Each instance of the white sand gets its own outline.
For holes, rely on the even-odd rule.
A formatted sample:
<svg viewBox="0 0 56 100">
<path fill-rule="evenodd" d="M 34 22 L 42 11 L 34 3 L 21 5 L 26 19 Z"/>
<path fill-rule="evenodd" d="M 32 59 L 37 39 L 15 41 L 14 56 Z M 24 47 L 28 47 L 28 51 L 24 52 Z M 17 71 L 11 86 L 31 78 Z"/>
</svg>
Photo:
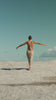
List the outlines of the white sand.
<svg viewBox="0 0 56 100">
<path fill-rule="evenodd" d="M 42 62 L 33 62 L 32 66 L 32 70 L 31 71 L 27 70 L 28 66 L 27 62 L 0 62 L 0 100 L 56 100 L 56 60 L 52 60 L 54 61 Z"/>
</svg>

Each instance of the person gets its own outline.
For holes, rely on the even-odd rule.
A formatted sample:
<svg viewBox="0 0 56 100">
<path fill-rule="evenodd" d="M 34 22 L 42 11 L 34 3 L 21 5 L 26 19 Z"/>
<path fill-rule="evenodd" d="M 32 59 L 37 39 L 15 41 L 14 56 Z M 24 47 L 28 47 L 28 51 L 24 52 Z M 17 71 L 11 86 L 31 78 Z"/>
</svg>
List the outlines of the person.
<svg viewBox="0 0 56 100">
<path fill-rule="evenodd" d="M 27 52 L 26 52 L 28 60 L 29 66 L 29 70 L 31 70 L 32 61 L 33 57 L 33 50 L 34 44 L 37 44 L 46 46 L 46 44 L 41 43 L 34 41 L 32 41 L 32 37 L 31 34 L 28 38 L 29 41 L 27 41 L 24 43 L 16 47 L 16 49 L 17 49 L 22 46 L 27 44 Z"/>
</svg>

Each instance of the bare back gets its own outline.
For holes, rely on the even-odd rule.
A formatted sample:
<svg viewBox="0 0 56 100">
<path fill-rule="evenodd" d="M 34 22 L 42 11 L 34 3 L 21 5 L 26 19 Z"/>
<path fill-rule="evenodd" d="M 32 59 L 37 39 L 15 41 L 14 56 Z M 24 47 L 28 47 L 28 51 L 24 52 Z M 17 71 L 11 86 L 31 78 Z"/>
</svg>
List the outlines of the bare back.
<svg viewBox="0 0 56 100">
<path fill-rule="evenodd" d="M 27 44 L 28 48 L 26 49 L 30 50 L 33 50 L 34 41 L 28 41 Z"/>
<path fill-rule="evenodd" d="M 46 44 L 41 43 L 30 40 L 16 47 L 16 49 L 17 49 L 22 46 L 26 44 L 27 44 L 28 48 L 26 49 L 30 50 L 34 50 L 33 49 L 34 44 L 37 44 L 46 46 Z"/>
</svg>

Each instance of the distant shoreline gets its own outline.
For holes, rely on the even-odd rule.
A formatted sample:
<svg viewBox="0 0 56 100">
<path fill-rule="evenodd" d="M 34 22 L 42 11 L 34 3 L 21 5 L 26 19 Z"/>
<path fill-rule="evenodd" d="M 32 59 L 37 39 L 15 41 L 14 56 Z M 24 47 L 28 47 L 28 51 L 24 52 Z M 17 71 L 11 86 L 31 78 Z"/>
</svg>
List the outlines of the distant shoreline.
<svg viewBox="0 0 56 100">
<path fill-rule="evenodd" d="M 0 61 L 1 62 L 21 62 L 24 63 L 22 62 L 28 63 L 28 61 Z M 36 62 L 47 62 L 52 61 L 56 61 L 56 59 L 52 60 L 44 61 L 34 61 L 31 63 Z"/>
</svg>

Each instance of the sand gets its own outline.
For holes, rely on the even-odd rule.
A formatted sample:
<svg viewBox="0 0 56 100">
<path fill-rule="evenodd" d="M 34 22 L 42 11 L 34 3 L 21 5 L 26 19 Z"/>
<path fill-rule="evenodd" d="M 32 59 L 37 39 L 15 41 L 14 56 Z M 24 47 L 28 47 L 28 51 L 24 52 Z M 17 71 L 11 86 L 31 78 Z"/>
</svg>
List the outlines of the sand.
<svg viewBox="0 0 56 100">
<path fill-rule="evenodd" d="M 40 62 L 33 62 L 32 66 L 32 70 L 30 72 L 28 69 L 28 63 L 26 62 L 0 62 L 0 100 L 56 100 L 56 60 L 52 60 L 54 61 Z"/>
</svg>

